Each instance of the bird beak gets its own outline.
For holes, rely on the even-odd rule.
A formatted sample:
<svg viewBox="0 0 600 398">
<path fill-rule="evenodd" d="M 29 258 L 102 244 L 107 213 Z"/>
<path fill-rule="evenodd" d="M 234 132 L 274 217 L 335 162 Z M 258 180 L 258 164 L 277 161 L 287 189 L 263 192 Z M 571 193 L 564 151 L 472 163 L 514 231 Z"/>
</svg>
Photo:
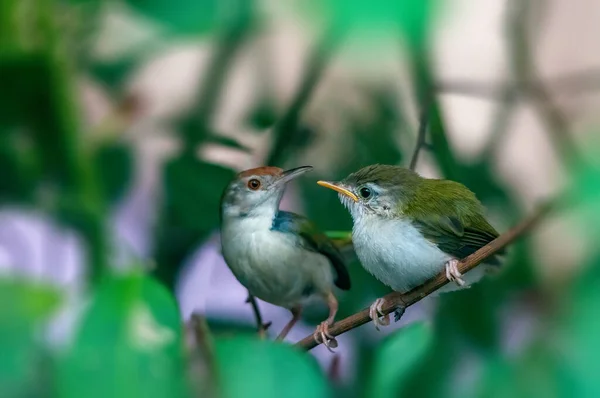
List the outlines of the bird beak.
<svg viewBox="0 0 600 398">
<path fill-rule="evenodd" d="M 347 189 L 342 187 L 339 183 L 335 182 L 322 181 L 318 181 L 317 184 L 324 187 L 331 189 L 349 197 L 350 198 L 355 202 L 359 201 L 358 197 L 353 193 Z"/>
<path fill-rule="evenodd" d="M 276 182 L 277 185 L 284 184 L 297 177 L 313 169 L 313 167 L 311 166 L 303 166 L 291 169 L 290 169 L 283 172 L 282 173 L 280 177 Z"/>
</svg>

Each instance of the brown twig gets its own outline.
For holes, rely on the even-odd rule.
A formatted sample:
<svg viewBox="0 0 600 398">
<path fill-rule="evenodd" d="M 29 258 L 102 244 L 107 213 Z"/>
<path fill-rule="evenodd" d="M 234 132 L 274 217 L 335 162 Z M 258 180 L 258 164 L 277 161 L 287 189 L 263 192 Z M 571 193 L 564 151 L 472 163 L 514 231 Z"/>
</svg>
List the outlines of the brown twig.
<svg viewBox="0 0 600 398">
<path fill-rule="evenodd" d="M 248 297 L 245 301 L 250 304 L 252 308 L 255 318 L 257 326 L 257 331 L 261 337 L 265 337 L 267 329 L 271 326 L 271 322 L 264 323 L 263 320 L 262 315 L 259 308 L 257 303 L 255 297 L 248 293 Z"/>
<path fill-rule="evenodd" d="M 414 151 L 410 162 L 409 169 L 414 171 L 416 167 L 418 161 L 419 155 L 421 150 L 427 146 L 426 141 L 426 134 L 427 130 L 428 118 L 429 114 L 427 106 L 424 106 L 421 112 L 419 119 L 419 123 L 417 139 Z"/>
<path fill-rule="evenodd" d="M 549 211 L 555 203 L 549 202 L 540 207 L 534 214 L 516 226 L 477 251 L 459 262 L 458 267 L 459 271 L 463 274 L 472 269 L 486 259 L 508 245 L 535 226 Z M 383 308 L 383 314 L 386 315 L 392 312 L 399 307 L 408 307 L 423 299 L 449 282 L 444 272 L 442 272 L 434 278 L 422 285 L 406 293 L 400 293 L 396 292 L 389 294 L 384 297 L 385 301 Z M 329 333 L 333 336 L 337 336 L 360 326 L 371 321 L 369 314 L 369 307 L 361 311 L 335 323 L 332 327 L 329 328 Z M 295 344 L 305 349 L 309 350 L 319 345 L 311 334 Z"/>
</svg>

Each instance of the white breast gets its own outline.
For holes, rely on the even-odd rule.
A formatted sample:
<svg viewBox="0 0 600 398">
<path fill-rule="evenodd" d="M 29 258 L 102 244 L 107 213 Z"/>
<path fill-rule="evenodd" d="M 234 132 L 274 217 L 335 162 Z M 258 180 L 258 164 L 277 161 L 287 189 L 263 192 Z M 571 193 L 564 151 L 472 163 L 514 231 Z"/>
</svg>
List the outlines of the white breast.
<svg viewBox="0 0 600 398">
<path fill-rule="evenodd" d="M 271 230 L 255 223 L 249 218 L 225 224 L 221 230 L 223 255 L 228 265 L 238 280 L 254 295 L 265 301 L 278 305 L 290 308 L 306 298 L 307 291 L 317 294 L 324 292 L 331 287 L 333 276 L 331 265 L 326 257 L 318 253 L 309 251 L 299 246 L 293 235 Z"/>
<path fill-rule="evenodd" d="M 396 291 L 405 292 L 421 284 L 444 269 L 445 263 L 452 258 L 423 237 L 419 231 L 407 220 L 383 220 L 376 218 L 366 217 L 354 223 L 353 234 L 353 241 L 357 255 L 365 269 L 372 274 L 379 280 Z"/>
</svg>

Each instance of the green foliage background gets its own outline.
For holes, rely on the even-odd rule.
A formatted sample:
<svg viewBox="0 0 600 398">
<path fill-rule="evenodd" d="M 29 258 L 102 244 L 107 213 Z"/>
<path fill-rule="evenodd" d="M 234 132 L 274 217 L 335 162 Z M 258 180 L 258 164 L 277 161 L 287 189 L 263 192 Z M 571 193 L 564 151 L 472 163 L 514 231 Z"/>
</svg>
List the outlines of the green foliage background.
<svg viewBox="0 0 600 398">
<path fill-rule="evenodd" d="M 5 207 L 17 205 L 42 211 L 82 236 L 87 251 L 87 302 L 74 336 L 62 351 L 51 346 L 43 336 L 51 320 L 65 304 L 64 294 L 52 287 L 13 277 L 0 278 L 0 390 L 4 397 L 189 397 L 193 396 L 254 397 L 325 397 L 341 395 L 377 397 L 600 397 L 600 325 L 596 311 L 600 302 L 600 252 L 590 254 L 580 272 L 560 286 L 546 286 L 536 273 L 537 262 L 527 236 L 515 244 L 502 277 L 483 282 L 466 291 L 444 297 L 431 324 L 412 324 L 374 346 L 372 341 L 358 341 L 357 372 L 349 386 L 331 382 L 312 356 L 294 347 L 260 339 L 253 331 L 209 319 L 198 342 L 182 320 L 172 291 L 182 263 L 218 226 L 218 206 L 220 193 L 235 171 L 198 158 L 196 148 L 208 142 L 250 151 L 240 143 L 222 137 L 212 124 L 224 85 L 237 56 L 265 20 L 256 0 L 127 0 L 119 3 L 159 27 L 165 41 L 209 37 L 216 43 L 193 108 L 172 122 L 184 149 L 162 164 L 162 201 L 154 231 L 154 269 L 140 263 L 124 274 L 112 272 L 114 259 L 107 234 L 108 214 L 129 190 L 134 174 L 135 152 L 119 138 L 127 123 L 116 123 L 105 141 L 92 141 L 81 119 L 81 107 L 75 92 L 75 76 L 87 76 L 102 83 L 117 106 L 118 121 L 136 112 L 127 106 L 126 85 L 133 70 L 143 64 L 146 54 L 131 53 L 110 61 L 94 59 L 89 49 L 107 3 L 99 0 L 1 0 L 0 5 L 0 202 Z M 430 35 L 446 5 L 434 0 L 325 0 L 298 2 L 297 16 L 323 33 L 314 45 L 298 88 L 289 104 L 276 104 L 266 91 L 247 117 L 247 124 L 257 129 L 273 129 L 273 143 L 264 164 L 292 167 L 300 154 L 314 145 L 310 128 L 301 116 L 327 67 L 346 35 L 362 31 L 367 37 L 374 27 L 383 26 L 396 34 L 409 59 L 412 78 L 408 83 L 421 109 L 427 109 L 429 149 L 443 175 L 466 184 L 511 224 L 525 215 L 511 190 L 494 174 L 490 162 L 493 146 L 468 162 L 457 158 L 449 145 L 443 111 L 436 94 L 435 74 L 431 65 Z M 336 178 L 371 163 L 408 164 L 411 154 L 399 150 L 395 136 L 399 131 L 414 140 L 404 105 L 395 103 L 384 89 L 369 94 L 375 116 L 369 125 L 358 123 L 342 138 L 353 154 L 325 172 L 313 173 L 312 180 Z M 600 177 L 596 169 L 564 149 L 560 149 L 570 181 L 569 203 L 580 215 L 581 228 L 594 240 L 599 237 Z M 301 194 L 308 215 L 326 230 L 350 230 L 350 219 L 335 197 L 307 180 L 300 182 Z M 536 337 L 516 353 L 508 353 L 502 342 L 502 332 L 507 326 L 504 311 L 526 304 L 535 306 Z M 365 299 L 388 291 L 354 262 L 351 266 L 353 292 L 344 299 L 338 316 L 345 317 L 361 309 Z M 507 38 L 514 60 L 514 75 L 531 75 L 528 43 L 522 29 L 514 29 L 514 37 Z M 526 25 L 527 2 L 513 1 L 516 11 L 507 16 L 511 27 Z M 461 384 L 466 360 L 473 375 Z M 503 119 L 498 119 L 491 130 L 502 133 Z M 555 118 L 547 129 L 564 128 Z M 306 315 L 315 325 L 322 315 Z M 68 24 L 61 15 L 74 16 Z"/>
</svg>

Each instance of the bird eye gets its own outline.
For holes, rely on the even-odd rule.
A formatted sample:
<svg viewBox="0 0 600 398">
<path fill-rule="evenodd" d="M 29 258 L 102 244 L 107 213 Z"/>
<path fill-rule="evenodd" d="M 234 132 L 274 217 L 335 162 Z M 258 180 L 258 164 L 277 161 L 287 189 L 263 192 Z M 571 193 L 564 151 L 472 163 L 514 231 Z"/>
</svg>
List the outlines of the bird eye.
<svg viewBox="0 0 600 398">
<path fill-rule="evenodd" d="M 359 190 L 359 192 L 360 196 L 365 199 L 369 198 L 370 197 L 372 193 L 370 189 L 366 187 L 364 187 Z"/>
<path fill-rule="evenodd" d="M 261 182 L 257 179 L 250 179 L 248 182 L 247 186 L 252 190 L 256 190 L 260 188 L 261 184 Z"/>
</svg>

